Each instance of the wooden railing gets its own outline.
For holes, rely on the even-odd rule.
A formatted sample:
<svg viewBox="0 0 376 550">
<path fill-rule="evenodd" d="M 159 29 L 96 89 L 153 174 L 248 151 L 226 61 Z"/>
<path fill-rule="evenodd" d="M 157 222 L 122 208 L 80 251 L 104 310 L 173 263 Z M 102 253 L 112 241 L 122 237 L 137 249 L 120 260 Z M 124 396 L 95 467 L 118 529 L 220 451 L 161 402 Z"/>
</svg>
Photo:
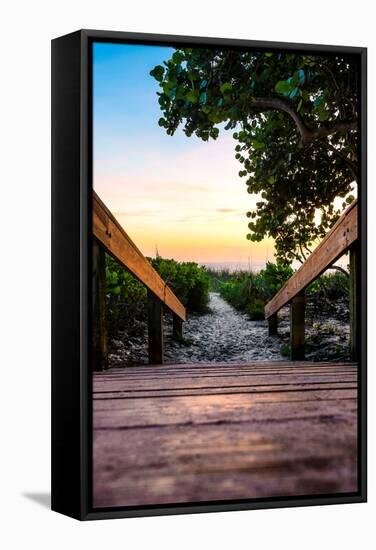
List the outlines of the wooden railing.
<svg viewBox="0 0 376 550">
<path fill-rule="evenodd" d="M 290 359 L 304 359 L 305 325 L 305 301 L 304 292 L 307 286 L 320 276 L 323 272 L 332 266 L 343 254 L 350 251 L 350 345 L 352 358 L 356 360 L 356 321 L 357 315 L 356 311 L 357 295 L 356 288 L 358 259 L 357 258 L 358 226 L 358 207 L 356 199 L 346 210 L 308 258 L 279 291 L 265 306 L 265 316 L 269 324 L 269 334 L 277 334 L 277 312 L 287 304 L 290 304 Z"/>
<path fill-rule="evenodd" d="M 164 342 L 163 331 L 163 310 L 165 305 L 173 314 L 173 336 L 180 339 L 182 335 L 182 322 L 186 320 L 186 309 L 166 283 L 143 255 L 96 193 L 93 191 L 93 224 L 92 222 L 94 240 L 93 249 L 93 361 L 95 370 L 101 370 L 107 366 L 107 340 L 106 331 L 107 325 L 105 301 L 105 251 L 109 254 L 144 285 L 148 291 L 148 328 L 149 350 L 149 362 L 155 364 L 163 363 Z"/>
</svg>

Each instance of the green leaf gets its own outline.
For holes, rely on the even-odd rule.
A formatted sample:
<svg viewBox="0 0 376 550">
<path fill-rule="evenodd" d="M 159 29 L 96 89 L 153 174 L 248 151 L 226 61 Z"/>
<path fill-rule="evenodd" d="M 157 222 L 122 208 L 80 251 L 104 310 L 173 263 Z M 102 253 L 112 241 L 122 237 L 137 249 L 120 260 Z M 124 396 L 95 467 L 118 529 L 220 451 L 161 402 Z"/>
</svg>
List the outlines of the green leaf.
<svg viewBox="0 0 376 550">
<path fill-rule="evenodd" d="M 291 91 L 293 87 L 288 81 L 282 80 L 283 81 L 278 81 L 276 85 L 275 86 L 275 91 L 280 94 L 283 95 L 287 96 Z"/>
<path fill-rule="evenodd" d="M 199 104 L 201 104 L 201 105 L 206 103 L 207 98 L 207 94 L 204 92 L 200 94 L 199 99 Z"/>
<path fill-rule="evenodd" d="M 328 120 L 329 116 L 329 113 L 325 110 L 323 109 L 319 111 L 318 114 L 320 122 L 324 122 L 324 121 Z"/>
<path fill-rule="evenodd" d="M 230 92 L 232 90 L 232 86 L 231 83 L 227 82 L 226 82 L 221 85 L 220 90 L 223 95 Z"/>
<path fill-rule="evenodd" d="M 186 99 L 191 103 L 197 103 L 197 102 L 199 95 L 199 91 L 194 89 L 191 89 L 186 96 Z"/>
<path fill-rule="evenodd" d="M 265 148 L 265 144 L 261 142 L 256 140 L 252 140 L 252 145 L 255 150 L 261 150 Z"/>
<path fill-rule="evenodd" d="M 318 97 L 314 100 L 314 106 L 316 107 L 318 106 L 323 102 L 324 98 L 322 95 Z"/>
<path fill-rule="evenodd" d="M 275 182 L 275 177 L 273 176 L 269 176 L 268 181 L 271 185 L 272 184 Z"/>
<path fill-rule="evenodd" d="M 163 66 L 159 65 L 154 68 L 154 69 L 150 71 L 150 75 L 154 77 L 157 81 L 161 82 L 163 79 L 164 74 L 164 70 Z"/>
<path fill-rule="evenodd" d="M 297 112 L 299 112 L 302 106 L 303 102 L 303 101 L 301 98 L 300 100 L 297 107 Z"/>
<path fill-rule="evenodd" d="M 303 69 L 300 69 L 293 74 L 297 75 L 297 85 L 300 86 L 305 83 L 305 74 Z"/>
<path fill-rule="evenodd" d="M 184 54 L 181 52 L 180 51 L 176 51 L 172 56 L 172 59 L 174 63 L 179 64 L 184 60 Z"/>
<path fill-rule="evenodd" d="M 223 121 L 222 115 L 217 112 L 213 111 L 215 112 L 211 112 L 208 114 L 208 118 L 211 122 L 215 123 L 219 123 Z"/>
</svg>

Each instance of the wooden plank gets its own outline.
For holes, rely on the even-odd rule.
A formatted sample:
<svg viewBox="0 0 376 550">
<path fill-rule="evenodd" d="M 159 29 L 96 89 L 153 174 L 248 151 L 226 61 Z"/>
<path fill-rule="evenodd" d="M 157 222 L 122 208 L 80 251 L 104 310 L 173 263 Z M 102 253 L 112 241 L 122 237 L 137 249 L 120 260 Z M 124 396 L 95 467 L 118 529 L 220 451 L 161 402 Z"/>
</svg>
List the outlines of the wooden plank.
<svg viewBox="0 0 376 550">
<path fill-rule="evenodd" d="M 112 373 L 117 373 L 121 372 L 132 373 L 155 372 L 160 373 L 166 371 L 173 373 L 178 373 L 185 370 L 190 372 L 205 369 L 212 371 L 213 368 L 238 368 L 242 370 L 248 368 L 262 368 L 263 371 L 268 368 L 273 370 L 277 367 L 294 369 L 309 368 L 343 367 L 356 368 L 358 363 L 352 362 L 332 362 L 328 361 L 324 362 L 307 361 L 272 361 L 250 361 L 246 363 L 233 362 L 185 363 L 178 364 L 174 363 L 167 363 L 162 366 L 156 365 L 128 365 L 124 368 L 114 367 L 104 374 L 98 373 L 94 376 L 107 376 Z"/>
<path fill-rule="evenodd" d="M 292 276 L 273 298 L 265 305 L 265 317 L 268 318 L 272 315 L 277 312 L 295 296 L 305 289 L 308 285 L 324 272 L 329 267 L 341 256 L 348 251 L 351 246 L 358 238 L 358 214 L 357 201 L 355 200 L 348 208 L 304 263 Z"/>
<path fill-rule="evenodd" d="M 244 369 L 240 372 L 233 370 L 226 371 L 224 370 L 216 370 L 214 366 L 212 374 L 208 370 L 191 373 L 186 371 L 180 372 L 169 373 L 165 371 L 161 373 L 145 373 L 140 375 L 132 373 L 129 374 L 125 373 L 111 374 L 105 378 L 106 382 L 110 381 L 123 380 L 137 381 L 138 380 L 160 380 L 163 385 L 167 373 L 170 380 L 181 379 L 191 379 L 198 378 L 203 380 L 207 378 L 212 379 L 213 377 L 225 379 L 229 377 L 235 376 L 240 379 L 244 377 L 254 376 L 264 374 L 301 374 L 305 375 L 336 374 L 340 375 L 352 373 L 356 375 L 356 371 L 353 371 L 347 367 L 327 369 L 315 369 L 313 368 L 301 369 L 297 372 L 292 369 L 285 368 L 282 372 L 279 370 L 250 370 Z M 101 378 L 96 376 L 94 383 L 100 386 Z"/>
<path fill-rule="evenodd" d="M 169 384 L 176 380 L 198 379 L 201 380 L 211 380 L 215 378 L 220 378 L 224 381 L 229 378 L 235 377 L 239 380 L 243 380 L 248 377 L 279 375 L 283 375 L 292 374 L 296 376 L 305 375 L 348 375 L 350 374 L 357 375 L 357 370 L 356 366 L 352 364 L 317 365 L 307 365 L 307 367 L 298 367 L 295 362 L 292 366 L 285 366 L 272 368 L 268 367 L 263 368 L 262 366 L 250 368 L 246 366 L 236 367 L 221 368 L 213 364 L 211 368 L 207 367 L 203 369 L 183 369 L 184 365 L 175 366 L 174 370 L 170 368 L 164 368 L 171 366 L 165 364 L 157 368 L 154 366 L 148 370 L 144 369 L 139 372 L 133 368 L 111 368 L 104 376 L 104 373 L 95 373 L 94 380 L 94 388 L 101 387 L 102 383 L 121 380 L 130 382 L 135 381 L 159 380 L 162 386 L 166 385 L 166 380 L 169 380 Z"/>
<path fill-rule="evenodd" d="M 212 388 L 204 391 L 200 389 L 194 390 L 188 394 L 183 390 L 168 390 L 160 389 L 153 392 L 141 392 L 136 396 L 131 392 L 116 392 L 103 394 L 98 393 L 94 396 L 93 409 L 97 411 L 106 410 L 121 410 L 128 409 L 130 405 L 137 410 L 138 404 L 153 403 L 156 398 L 166 405 L 171 402 L 171 398 L 182 398 L 180 405 L 184 407 L 189 397 L 190 407 L 194 404 L 192 398 L 207 396 L 219 398 L 222 405 L 228 407 L 225 400 L 229 396 L 235 399 L 228 403 L 235 406 L 237 397 L 255 398 L 258 403 L 269 401 L 279 402 L 286 401 L 305 403 L 312 400 L 328 401 L 337 400 L 349 400 L 357 398 L 357 381 L 349 383 L 341 382 L 332 383 L 328 386 L 313 383 L 308 386 L 296 384 L 281 386 L 266 385 L 259 387 L 250 387 L 245 391 L 236 392 L 233 388 Z"/>
<path fill-rule="evenodd" d="M 345 374 L 305 375 L 282 374 L 262 375 L 251 377 L 243 377 L 240 379 L 236 376 L 226 378 L 220 377 L 213 377 L 212 379 L 190 378 L 186 378 L 182 379 L 176 378 L 172 380 L 170 378 L 153 380 L 138 380 L 132 381 L 127 379 L 104 381 L 98 384 L 94 382 L 94 392 L 115 391 L 139 391 L 152 390 L 161 388 L 166 389 L 184 389 L 188 391 L 195 388 L 201 389 L 230 387 L 234 389 L 262 386 L 269 384 L 275 385 L 287 383 L 297 383 L 301 384 L 316 383 L 329 383 L 339 381 L 356 382 L 356 373 Z"/>
<path fill-rule="evenodd" d="M 143 284 L 162 302 L 176 315 L 184 321 L 186 318 L 186 313 L 185 308 L 172 291 L 140 251 L 95 192 L 93 192 L 93 234 L 103 245 L 109 253 Z"/>
<path fill-rule="evenodd" d="M 301 381 L 308 377 L 317 381 L 320 377 L 341 376 L 357 376 L 357 365 L 353 363 L 336 363 L 326 364 L 295 362 L 286 362 L 272 366 L 272 362 L 264 366 L 261 362 L 249 368 L 245 365 L 238 365 L 232 368 L 218 370 L 217 364 L 213 364 L 204 369 L 183 369 L 184 365 L 164 365 L 160 367 L 143 368 L 139 371 L 133 368 L 113 368 L 103 373 L 95 373 L 93 377 L 94 387 L 100 388 L 107 385 L 120 384 L 138 385 L 140 383 L 157 385 L 164 387 L 176 384 L 196 381 L 201 385 L 205 379 L 205 385 L 212 384 L 233 382 L 246 381 L 250 383 L 257 383 L 261 380 L 267 383 L 271 380 L 284 379 Z"/>
<path fill-rule="evenodd" d="M 220 423 L 227 422 L 238 423 L 242 422 L 283 421 L 293 418 L 307 419 L 317 417 L 318 413 L 327 415 L 352 413 L 357 411 L 356 393 L 353 391 L 350 398 L 342 399 L 317 399 L 315 393 L 305 394 L 305 400 L 297 399 L 298 392 L 294 392 L 294 397 L 289 399 L 290 394 L 270 394 L 266 393 L 259 395 L 228 395 L 222 396 L 214 395 L 164 398 L 154 400 L 146 398 L 140 401 L 125 401 L 126 406 L 102 409 L 94 408 L 94 429 L 133 429 L 139 427 L 149 427 L 167 425 L 195 425 L 206 424 L 210 422 Z M 119 404 L 116 400 L 111 403 Z"/>
<path fill-rule="evenodd" d="M 180 377 L 180 365 L 154 367 L 112 369 L 104 373 L 95 373 L 92 378 L 96 387 L 105 391 L 93 394 L 93 490 L 94 506 L 122 506 L 246 498 L 260 498 L 357 491 L 357 365 L 330 363 L 323 364 L 295 362 L 296 367 L 286 368 L 289 362 L 233 366 L 229 377 L 223 377 L 224 365 L 194 366 Z M 196 395 L 163 396 L 163 392 L 186 384 L 187 380 L 195 386 Z M 241 380 L 251 384 L 245 393 L 236 393 L 236 369 L 239 375 L 247 371 Z M 202 380 L 200 374 L 211 370 L 214 376 Z M 224 380 L 231 381 L 232 387 L 223 387 Z M 206 393 L 228 390 L 228 394 Z M 108 384 L 115 392 L 106 394 Z M 256 369 L 255 376 L 251 376 L 251 368 Z M 284 381 L 279 387 L 278 376 Z M 262 379 L 265 386 L 256 385 Z M 152 391 L 143 393 L 142 387 Z M 172 389 L 177 392 L 186 390 Z"/>
<path fill-rule="evenodd" d="M 126 506 L 260 498 L 357 492 L 356 412 L 351 412 L 324 416 L 319 416 L 307 419 L 287 420 L 283 422 L 266 421 L 255 424 L 251 422 L 184 426 L 171 425 L 152 429 L 116 430 L 96 430 L 94 436 L 93 483 L 94 507 Z"/>
</svg>

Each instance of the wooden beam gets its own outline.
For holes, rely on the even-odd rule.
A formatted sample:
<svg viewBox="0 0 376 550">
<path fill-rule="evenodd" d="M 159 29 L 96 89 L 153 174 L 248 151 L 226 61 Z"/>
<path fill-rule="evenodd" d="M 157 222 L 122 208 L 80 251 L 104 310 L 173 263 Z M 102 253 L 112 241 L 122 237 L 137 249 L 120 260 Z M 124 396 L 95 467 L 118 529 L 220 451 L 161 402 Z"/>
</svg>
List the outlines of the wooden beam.
<svg viewBox="0 0 376 550">
<path fill-rule="evenodd" d="M 303 290 L 337 260 L 341 256 L 348 251 L 350 247 L 358 238 L 358 214 L 357 201 L 354 201 L 344 213 L 300 268 L 292 276 L 280 290 L 265 307 L 265 317 L 268 318 L 272 315 L 277 312 Z"/>
<path fill-rule="evenodd" d="M 305 355 L 305 297 L 304 292 L 302 292 L 292 298 L 290 306 L 290 360 L 303 360 Z"/>
<path fill-rule="evenodd" d="M 185 308 L 179 300 L 129 237 L 109 210 L 93 191 L 93 234 L 100 241 L 107 251 L 133 275 L 142 283 L 163 303 L 176 315 L 185 322 L 186 316 Z"/>
<path fill-rule="evenodd" d="M 100 371 L 108 368 L 108 351 L 107 328 L 107 323 L 106 300 L 105 296 L 106 290 L 105 267 L 105 252 L 103 247 L 94 238 L 93 242 L 92 261 L 93 274 L 92 285 L 93 298 L 92 303 L 93 307 L 92 326 L 92 369 Z"/>
<path fill-rule="evenodd" d="M 358 358 L 358 348 L 357 344 L 358 338 L 358 281 L 359 280 L 358 269 L 359 256 L 357 243 L 350 248 L 350 294 L 349 298 L 350 322 L 350 359 L 356 361 Z"/>
<path fill-rule="evenodd" d="M 176 341 L 181 341 L 183 337 L 183 323 L 181 319 L 173 313 L 173 339 L 178 340 Z"/>
<path fill-rule="evenodd" d="M 278 333 L 278 317 L 276 312 L 275 314 L 271 315 L 267 320 L 268 322 L 269 336 L 277 335 Z"/>
<path fill-rule="evenodd" d="M 163 318 L 163 305 L 159 299 L 150 291 L 148 291 L 148 338 L 149 360 L 149 364 L 163 364 L 164 356 L 164 341 Z"/>
</svg>

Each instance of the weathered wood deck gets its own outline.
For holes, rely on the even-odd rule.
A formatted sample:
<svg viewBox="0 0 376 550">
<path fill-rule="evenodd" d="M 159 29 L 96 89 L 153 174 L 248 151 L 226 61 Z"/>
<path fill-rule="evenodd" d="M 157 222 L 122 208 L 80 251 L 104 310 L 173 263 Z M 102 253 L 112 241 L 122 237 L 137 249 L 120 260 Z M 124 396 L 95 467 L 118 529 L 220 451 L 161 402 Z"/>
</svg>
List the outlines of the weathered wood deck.
<svg viewBox="0 0 376 550">
<path fill-rule="evenodd" d="M 93 503 L 95 507 L 144 505 L 285 496 L 353 492 L 357 490 L 357 368 L 355 364 L 279 362 L 241 365 L 229 364 L 144 366 L 110 370 L 94 374 L 93 381 L 93 478 Z"/>
</svg>

